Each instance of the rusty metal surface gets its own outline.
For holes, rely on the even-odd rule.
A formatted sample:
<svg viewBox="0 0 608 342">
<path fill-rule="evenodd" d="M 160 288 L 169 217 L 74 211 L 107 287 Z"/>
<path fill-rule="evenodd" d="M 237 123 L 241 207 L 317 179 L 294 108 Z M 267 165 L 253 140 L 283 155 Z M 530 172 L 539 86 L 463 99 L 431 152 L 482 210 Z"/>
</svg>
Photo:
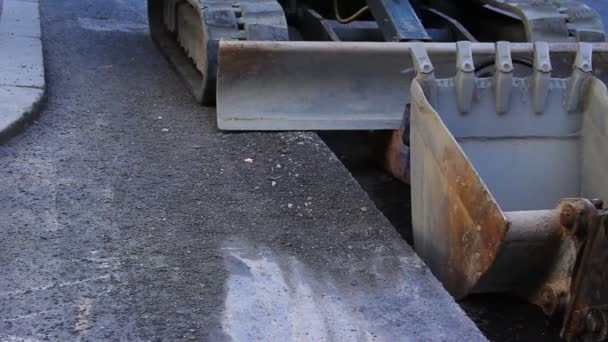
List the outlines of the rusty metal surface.
<svg viewBox="0 0 608 342">
<path fill-rule="evenodd" d="M 410 133 L 412 205 L 414 242 L 417 253 L 421 256 L 452 295 L 458 298 L 468 294 L 482 275 L 494 261 L 508 228 L 507 220 L 489 191 L 456 141 L 427 100 L 418 81 L 414 81 L 411 88 L 412 106 L 411 129 Z"/>
<path fill-rule="evenodd" d="M 229 130 L 269 130 L 396 129 L 400 127 L 405 105 L 410 102 L 409 86 L 414 76 L 413 67 L 409 51 L 413 43 L 287 42 L 259 42 L 221 41 L 220 48 L 217 93 L 218 128 Z M 448 78 L 453 76 L 456 69 L 456 43 L 424 43 L 435 65 L 437 77 Z M 576 44 L 566 43 L 551 43 L 549 48 L 556 73 L 563 65 L 563 73 L 569 72 Z M 477 63 L 494 57 L 495 43 L 473 43 L 471 49 Z M 608 50 L 608 46 L 603 43 L 593 44 L 596 72 L 600 78 L 605 74 L 600 61 Z M 530 43 L 519 43 L 510 45 L 513 56 L 531 57 L 533 49 Z"/>
<path fill-rule="evenodd" d="M 410 162 L 409 139 L 409 112 L 410 110 L 407 105 L 400 129 L 391 131 L 388 137 L 382 141 L 376 142 L 376 148 L 382 155 L 382 163 L 385 171 L 386 171 L 394 177 L 405 183 L 410 183 Z"/>
<path fill-rule="evenodd" d="M 589 223 L 598 212 L 591 200 L 580 198 L 566 198 L 561 199 L 556 209 L 549 211 L 548 220 L 538 219 L 531 223 L 527 230 L 521 230 L 515 234 L 509 233 L 500 253 L 510 256 L 511 260 L 499 258 L 493 268 L 502 272 L 502 279 L 509 272 L 512 276 L 511 291 L 516 292 L 541 308 L 545 314 L 554 318 L 558 321 L 562 321 L 567 308 L 572 300 L 572 287 L 574 272 L 584 246 L 582 242 Z M 550 229 L 537 229 L 550 221 Z M 500 274 L 487 274 L 488 278 L 501 278 Z M 506 213 L 511 219 L 513 213 Z M 524 265 L 515 269 L 514 265 Z M 512 248 L 511 243 L 520 249 Z M 532 213 L 532 210 L 521 213 Z M 503 266 L 501 271 L 499 264 Z"/>
<path fill-rule="evenodd" d="M 534 289 L 545 280 L 562 242 L 562 237 L 559 219 L 559 209 L 550 209 L 546 210 L 532 210 L 503 212 L 508 222 L 508 229 L 493 264 L 483 276 L 472 291 L 480 293 L 489 292 L 515 292 L 521 289 Z"/>
<path fill-rule="evenodd" d="M 567 304 L 561 334 L 566 340 L 605 341 L 608 337 L 608 327 L 606 318 L 608 314 L 608 274 L 606 267 L 608 260 L 608 216 L 606 210 L 599 213 L 581 218 L 582 224 L 578 233 L 582 251 L 577 262 L 571 287 L 570 300 Z"/>
<path fill-rule="evenodd" d="M 608 337 L 608 273 L 605 268 L 608 261 L 608 236 L 607 232 L 608 222 L 608 217 L 605 212 L 601 216 L 596 218 L 589 229 L 585 249 L 573 288 L 574 302 L 569 306 L 561 336 L 568 340 L 599 341 L 606 341 Z"/>
<path fill-rule="evenodd" d="M 384 148 L 383 164 L 384 170 L 385 170 L 394 177 L 405 183 L 410 183 L 410 162 L 409 147 L 403 143 L 403 134 L 401 130 L 395 130 L 391 132 L 388 142 Z"/>
</svg>

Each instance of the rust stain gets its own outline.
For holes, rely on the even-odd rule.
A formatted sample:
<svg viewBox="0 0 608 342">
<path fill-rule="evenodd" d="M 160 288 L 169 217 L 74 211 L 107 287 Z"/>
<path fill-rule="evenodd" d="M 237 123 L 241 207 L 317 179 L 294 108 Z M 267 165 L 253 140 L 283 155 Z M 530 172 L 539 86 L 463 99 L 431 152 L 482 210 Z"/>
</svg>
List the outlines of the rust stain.
<svg viewBox="0 0 608 342">
<path fill-rule="evenodd" d="M 268 65 L 272 65 L 275 55 L 273 52 L 259 46 L 253 42 L 249 42 L 246 45 L 240 42 L 225 42 L 221 41 L 219 51 L 219 66 L 218 79 L 223 79 L 225 83 L 234 80 L 243 78 L 256 79 L 263 74 L 264 67 Z M 287 69 L 285 76 L 288 77 Z"/>
<path fill-rule="evenodd" d="M 412 85 L 413 114 L 419 118 L 423 127 L 412 127 L 411 129 L 422 129 L 427 151 L 433 156 L 436 166 L 443 179 L 440 184 L 435 184 L 431 190 L 437 192 L 434 196 L 441 199 L 442 205 L 424 215 L 443 215 L 445 219 L 439 220 L 446 223 L 445 227 L 435 227 L 433 239 L 447 242 L 449 252 L 448 260 L 434 260 L 434 264 L 448 263 L 447 273 L 438 277 L 448 282 L 444 284 L 454 297 L 460 298 L 468 294 L 493 263 L 508 229 L 508 222 L 486 187 L 456 142 L 426 99 L 420 85 Z"/>
<path fill-rule="evenodd" d="M 494 261 L 507 230 L 507 223 L 504 216 L 481 180 L 459 149 L 445 149 L 441 156 L 442 171 L 447 181 L 447 201 L 452 204 L 447 213 L 449 222 L 448 233 L 450 249 L 450 263 L 454 272 L 450 275 L 450 286 L 458 290 L 459 296 L 464 296 L 474 287 L 481 275 L 487 271 Z"/>
<path fill-rule="evenodd" d="M 394 177 L 409 185 L 410 180 L 409 169 L 409 149 L 403 142 L 403 130 L 396 130 L 392 131 L 387 144 L 384 155 L 384 169 Z"/>
<path fill-rule="evenodd" d="M 575 209 L 576 219 L 571 228 L 565 227 L 565 234 L 577 239 L 578 243 L 576 264 L 570 280 L 569 289 L 569 298 L 562 325 L 561 336 L 567 340 L 574 340 L 578 338 L 582 340 L 604 340 L 608 334 L 608 326 L 596 327 L 587 326 L 584 321 L 592 315 L 608 316 L 608 272 L 605 271 L 608 258 L 607 248 L 608 244 L 608 223 L 606 211 L 597 210 L 591 202 L 585 199 L 563 199 L 560 203 L 561 208 L 565 208 L 569 205 Z"/>
</svg>

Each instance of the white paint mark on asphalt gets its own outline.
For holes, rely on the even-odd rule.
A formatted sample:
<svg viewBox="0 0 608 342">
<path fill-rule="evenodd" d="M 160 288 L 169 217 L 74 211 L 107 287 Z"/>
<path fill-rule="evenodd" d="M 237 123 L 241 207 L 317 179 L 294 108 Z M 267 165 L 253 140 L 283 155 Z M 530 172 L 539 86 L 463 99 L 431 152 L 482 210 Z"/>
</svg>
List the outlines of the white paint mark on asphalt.
<svg viewBox="0 0 608 342">
<path fill-rule="evenodd" d="M 114 191 L 112 187 L 111 186 L 107 186 L 102 189 L 102 193 L 104 198 L 109 201 L 113 201 L 114 199 Z"/>
<path fill-rule="evenodd" d="M 93 299 L 84 297 L 79 305 L 78 316 L 76 323 L 74 328 L 76 332 L 80 333 L 85 330 L 89 327 L 89 319 L 91 312 L 93 304 Z"/>
<path fill-rule="evenodd" d="M 65 282 L 48 284 L 29 288 L 27 289 L 10 291 L 6 292 L 0 293 L 0 298 L 7 297 L 29 293 L 29 292 L 42 291 L 54 288 L 60 288 L 79 285 L 84 283 L 102 280 L 108 279 L 112 276 L 109 274 L 104 275 L 80 280 Z"/>
<path fill-rule="evenodd" d="M 224 243 L 222 249 L 229 274 L 222 324 L 223 331 L 235 341 L 263 340 L 270 341 L 405 341 L 450 340 L 449 332 L 428 329 L 425 323 L 409 322 L 410 317 L 426 317 L 436 310 L 425 295 L 427 283 L 420 284 L 410 279 L 413 272 L 425 272 L 426 267 L 418 257 L 396 257 L 375 256 L 355 263 L 348 267 L 344 265 L 338 277 L 317 270 L 313 271 L 294 255 L 286 254 L 279 249 L 249 242 L 239 237 L 234 237 Z"/>
<path fill-rule="evenodd" d="M 144 32 L 148 30 L 147 24 L 143 23 L 131 21 L 118 21 L 114 19 L 86 18 L 78 18 L 78 22 L 81 27 L 85 29 L 95 31 L 110 32 L 114 31 L 125 32 Z"/>
<path fill-rule="evenodd" d="M 122 264 L 120 259 L 116 257 L 88 257 L 84 258 L 72 259 L 73 262 L 77 262 L 86 261 L 95 264 L 100 269 L 112 269 L 119 270 Z M 94 254 L 96 253 L 91 252 Z"/>
<path fill-rule="evenodd" d="M 41 311 L 39 312 L 34 312 L 29 314 L 17 316 L 12 318 L 3 319 L 2 321 L 5 322 L 10 322 L 15 321 L 32 318 L 37 317 L 44 314 L 48 313 L 50 311 Z"/>
<path fill-rule="evenodd" d="M 236 341 L 254 340 L 285 341 L 312 341 L 335 340 L 364 341 L 369 340 L 366 323 L 352 315 L 353 309 L 344 305 L 338 296 L 324 296 L 335 291 L 330 287 L 311 279 L 298 260 L 292 257 L 285 257 L 281 266 L 276 262 L 274 253 L 267 248 L 247 246 L 240 247 L 227 245 L 223 248 L 227 255 L 227 261 L 230 272 L 223 324 L 224 331 Z"/>
<path fill-rule="evenodd" d="M 7 335 L 9 336 L 0 337 L 0 342 L 41 342 L 42 340 L 37 339 L 29 337 L 21 337 L 13 335 Z"/>
</svg>

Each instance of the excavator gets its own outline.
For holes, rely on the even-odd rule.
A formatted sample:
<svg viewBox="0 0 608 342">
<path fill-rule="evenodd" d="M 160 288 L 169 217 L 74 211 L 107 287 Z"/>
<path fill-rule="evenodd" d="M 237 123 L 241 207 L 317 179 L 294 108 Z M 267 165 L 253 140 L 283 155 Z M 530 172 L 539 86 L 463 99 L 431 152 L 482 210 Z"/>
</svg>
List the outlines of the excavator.
<svg viewBox="0 0 608 342">
<path fill-rule="evenodd" d="M 390 131 L 390 137 L 383 150 L 383 165 L 389 173 L 410 185 L 414 249 L 456 300 L 474 293 L 512 292 L 540 307 L 545 314 L 561 322 L 561 338 L 570 341 L 608 341 L 608 221 L 602 199 L 608 199 L 608 181 L 602 175 L 608 164 L 608 139 L 607 46 L 603 24 L 596 11 L 578 0 L 326 0 L 148 0 L 150 34 L 200 103 L 217 106 L 217 127 L 226 131 L 339 130 Z"/>
</svg>

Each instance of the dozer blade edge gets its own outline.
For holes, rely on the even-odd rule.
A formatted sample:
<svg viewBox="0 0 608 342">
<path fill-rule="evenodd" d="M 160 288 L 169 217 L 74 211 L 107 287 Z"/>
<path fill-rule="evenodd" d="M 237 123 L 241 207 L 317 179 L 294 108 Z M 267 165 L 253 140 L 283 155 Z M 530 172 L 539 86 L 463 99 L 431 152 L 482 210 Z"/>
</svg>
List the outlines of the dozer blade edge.
<svg viewBox="0 0 608 342">
<path fill-rule="evenodd" d="M 450 78 L 456 75 L 457 43 L 396 43 L 302 42 L 220 41 L 217 81 L 217 116 L 218 128 L 226 130 L 385 130 L 398 129 L 401 125 L 405 108 L 410 101 L 410 85 L 415 76 L 415 70 L 410 51 L 412 46 L 422 44 L 432 61 L 437 78 Z M 554 70 L 554 77 L 568 77 L 577 48 L 576 43 L 549 43 L 549 49 Z M 475 64 L 479 66 L 494 66 L 495 43 L 471 43 L 471 49 Z M 606 65 L 608 44 L 595 42 L 592 46 L 596 76 L 604 81 L 605 73 L 602 67 Z M 510 48 L 514 60 L 533 60 L 533 43 L 510 43 Z"/>
</svg>

